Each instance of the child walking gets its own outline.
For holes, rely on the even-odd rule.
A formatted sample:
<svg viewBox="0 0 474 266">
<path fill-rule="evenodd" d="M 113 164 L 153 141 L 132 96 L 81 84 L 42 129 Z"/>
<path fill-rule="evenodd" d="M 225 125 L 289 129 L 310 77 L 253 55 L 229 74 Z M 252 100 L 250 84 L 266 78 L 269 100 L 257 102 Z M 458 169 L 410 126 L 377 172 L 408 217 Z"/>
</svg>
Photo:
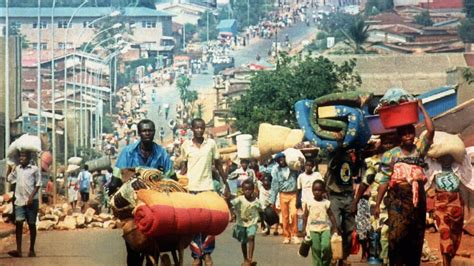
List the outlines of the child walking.
<svg viewBox="0 0 474 266">
<path fill-rule="evenodd" d="M 332 233 L 338 232 L 340 235 L 339 231 L 335 225 L 337 224 L 333 213 L 330 208 L 330 200 L 324 199 L 323 195 L 326 193 L 324 181 L 318 179 L 313 182 L 312 191 L 314 198 L 306 202 L 304 215 L 307 235 L 309 235 L 312 243 L 311 250 L 313 266 L 326 266 L 330 265 L 332 256 L 331 255 L 331 248 L 330 244 L 331 234 L 331 228 L 328 221 L 333 225 L 332 229 Z"/>
<path fill-rule="evenodd" d="M 258 201 L 254 193 L 255 185 L 251 179 L 246 179 L 242 184 L 243 195 L 239 196 L 231 201 L 236 217 L 236 223 L 233 229 L 233 237 L 237 239 L 241 244 L 242 253 L 244 258 L 243 266 L 250 266 L 256 264 L 253 260 L 253 256 L 255 245 L 255 236 L 258 228 L 259 212 L 261 209 L 260 201 Z"/>
</svg>

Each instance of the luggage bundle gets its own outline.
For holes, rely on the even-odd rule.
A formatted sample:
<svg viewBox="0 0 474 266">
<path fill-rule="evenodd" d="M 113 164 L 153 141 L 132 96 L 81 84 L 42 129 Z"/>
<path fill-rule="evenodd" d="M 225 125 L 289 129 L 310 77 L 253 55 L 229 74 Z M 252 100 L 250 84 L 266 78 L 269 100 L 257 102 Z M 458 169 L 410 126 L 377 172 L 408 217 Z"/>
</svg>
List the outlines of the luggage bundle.
<svg viewBox="0 0 474 266">
<path fill-rule="evenodd" d="M 367 121 L 364 116 L 363 109 L 371 98 L 371 94 L 355 92 L 345 92 L 343 93 L 335 93 L 320 97 L 315 100 L 309 100 L 307 99 L 298 101 L 295 105 L 296 117 L 299 125 L 307 139 L 313 142 L 316 146 L 328 151 L 332 152 L 340 148 L 348 149 L 349 148 L 363 148 L 370 138 L 371 134 Z"/>
<path fill-rule="evenodd" d="M 263 123 L 259 125 L 258 140 L 258 147 L 261 158 L 267 158 L 274 154 L 284 151 L 285 149 L 292 148 L 297 144 L 303 141 L 304 133 L 299 129 L 289 129 L 291 128 L 276 125 L 272 125 L 267 123 Z"/>
<path fill-rule="evenodd" d="M 466 154 L 465 146 L 463 142 L 459 136 L 440 131 L 436 131 L 434 137 L 433 144 L 431 145 L 427 155 L 431 158 L 437 158 L 441 157 L 445 155 L 451 155 L 457 163 L 462 164 L 465 158 Z M 426 134 L 425 130 L 422 135 Z"/>
<path fill-rule="evenodd" d="M 160 170 L 147 168 L 134 168 L 135 175 L 122 185 L 118 191 L 111 197 L 111 205 L 114 215 L 125 222 L 123 229 L 123 238 L 135 249 L 142 252 L 151 252 L 150 247 L 157 243 L 161 252 L 175 249 L 179 246 L 187 246 L 196 233 L 203 233 L 211 235 L 217 235 L 223 232 L 228 224 L 229 210 L 225 201 L 215 192 L 205 192 L 195 195 L 189 194 L 182 184 L 176 181 L 166 178 Z"/>
<path fill-rule="evenodd" d="M 415 97 L 411 95 L 404 90 L 399 88 L 392 88 L 387 91 L 380 101 L 375 111 L 375 112 L 380 114 L 380 119 L 385 129 L 391 129 L 403 126 L 417 123 L 419 119 L 418 112 L 418 104 Z"/>
<path fill-rule="evenodd" d="M 216 192 L 203 192 L 196 195 L 181 192 L 167 193 L 159 192 L 152 190 L 139 190 L 137 194 L 139 201 L 145 203 L 139 205 L 135 211 L 135 222 L 139 230 L 149 237 L 156 237 L 173 234 L 182 235 L 194 235 L 198 233 L 202 233 L 208 235 L 217 235 L 223 232 L 228 224 L 229 216 L 229 211 L 226 202 Z"/>
</svg>

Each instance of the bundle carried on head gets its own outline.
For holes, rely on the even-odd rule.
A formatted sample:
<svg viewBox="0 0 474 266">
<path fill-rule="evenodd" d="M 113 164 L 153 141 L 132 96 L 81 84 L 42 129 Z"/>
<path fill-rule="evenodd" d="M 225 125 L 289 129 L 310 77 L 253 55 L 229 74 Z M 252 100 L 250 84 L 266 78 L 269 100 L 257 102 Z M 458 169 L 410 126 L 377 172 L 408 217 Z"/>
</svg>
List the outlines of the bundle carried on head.
<svg viewBox="0 0 474 266">
<path fill-rule="evenodd" d="M 178 182 L 170 179 L 166 179 L 160 170 L 149 168 L 134 168 L 135 176 L 124 183 L 116 193 L 111 197 L 111 206 L 114 213 L 120 219 L 132 217 L 132 212 L 137 204 L 137 198 L 136 193 L 138 190 L 145 189 L 168 193 L 171 192 L 186 192 L 187 190 Z"/>
<path fill-rule="evenodd" d="M 41 152 L 41 139 L 37 136 L 30 135 L 26 134 L 25 134 L 20 137 L 11 143 L 7 150 L 7 155 L 8 159 L 16 164 L 18 164 L 19 157 L 19 153 L 22 152 L 28 152 L 36 155 L 37 154 Z"/>
<path fill-rule="evenodd" d="M 307 139 L 313 142 L 316 146 L 326 150 L 332 152 L 340 148 L 362 148 L 366 143 L 370 137 L 370 131 L 362 110 L 367 103 L 371 98 L 371 94 L 356 92 L 345 92 L 343 93 L 334 93 L 312 100 L 304 100 L 298 101 L 295 105 L 296 117 L 299 125 Z"/>
<path fill-rule="evenodd" d="M 430 147 L 427 156 L 433 158 L 437 158 L 441 157 L 445 155 L 451 155 L 455 161 L 462 164 L 466 153 L 465 146 L 463 142 L 459 136 L 439 131 L 435 131 L 433 143 Z M 427 134 L 425 130 L 422 135 Z"/>
<path fill-rule="evenodd" d="M 267 123 L 263 123 L 259 125 L 258 140 L 258 144 L 259 154 L 261 158 L 268 158 L 271 154 L 275 154 L 284 150 L 288 148 L 292 148 L 303 140 L 304 134 L 302 130 L 296 129 L 289 129 L 291 128 L 276 125 L 272 125 Z"/>
</svg>

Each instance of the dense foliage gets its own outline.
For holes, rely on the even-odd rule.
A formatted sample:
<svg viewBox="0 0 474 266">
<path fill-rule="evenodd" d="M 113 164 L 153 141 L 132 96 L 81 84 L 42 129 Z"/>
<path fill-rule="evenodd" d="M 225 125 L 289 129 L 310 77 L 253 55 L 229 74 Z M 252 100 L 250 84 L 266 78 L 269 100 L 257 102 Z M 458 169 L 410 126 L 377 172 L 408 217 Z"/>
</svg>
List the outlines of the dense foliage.
<svg viewBox="0 0 474 266">
<path fill-rule="evenodd" d="M 428 10 L 424 10 L 419 14 L 415 16 L 415 23 L 425 26 L 432 26 L 433 24 L 433 20 L 432 20 Z"/>
<path fill-rule="evenodd" d="M 474 0 L 465 0 L 464 3 L 466 15 L 466 17 L 461 23 L 458 33 L 461 39 L 466 43 L 474 43 Z"/>
<path fill-rule="evenodd" d="M 394 5 L 393 0 L 368 0 L 365 7 L 365 14 L 369 16 L 378 14 L 379 13 L 384 11 L 393 9 Z"/>
<path fill-rule="evenodd" d="M 234 125 L 237 129 L 243 132 L 255 135 L 257 134 L 259 124 L 264 122 L 296 128 L 297 128 L 296 118 L 293 109 L 296 101 L 307 98 L 312 99 L 331 93 L 343 91 L 354 90 L 361 84 L 361 80 L 358 74 L 354 73 L 355 61 L 351 60 L 339 65 L 338 65 L 326 58 L 307 56 L 303 58 L 299 57 L 289 57 L 283 54 L 278 68 L 274 70 L 257 72 L 252 78 L 250 88 L 240 99 L 232 103 L 231 108 L 232 115 L 236 118 Z"/>
</svg>

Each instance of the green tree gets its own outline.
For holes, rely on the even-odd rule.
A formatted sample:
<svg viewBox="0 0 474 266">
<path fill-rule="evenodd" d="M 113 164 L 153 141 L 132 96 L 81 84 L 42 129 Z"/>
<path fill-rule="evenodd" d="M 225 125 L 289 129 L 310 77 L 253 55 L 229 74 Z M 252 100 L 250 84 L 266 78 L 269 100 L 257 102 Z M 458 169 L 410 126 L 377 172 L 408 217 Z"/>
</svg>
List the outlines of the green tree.
<svg viewBox="0 0 474 266">
<path fill-rule="evenodd" d="M 194 39 L 195 36 L 197 32 L 197 26 L 189 23 L 187 23 L 184 25 L 185 31 L 185 39 L 187 43 Z"/>
<path fill-rule="evenodd" d="M 272 10 L 273 10 L 272 1 L 264 0 L 235 0 L 231 2 L 232 13 L 232 17 L 237 20 L 238 24 L 238 29 L 241 30 L 251 25 L 256 25 L 263 18 Z"/>
<path fill-rule="evenodd" d="M 11 37 L 16 36 L 14 37 L 19 37 L 21 42 L 21 46 L 24 50 L 25 49 L 29 47 L 29 42 L 25 35 L 21 33 L 16 24 L 12 23 L 8 23 L 10 24 L 9 29 L 9 36 Z M 6 29 L 7 28 L 3 27 L 3 36 L 7 35 L 6 34 Z"/>
<path fill-rule="evenodd" d="M 350 28 L 356 21 L 358 17 L 345 13 L 339 12 L 334 13 L 330 13 L 329 15 L 324 15 L 321 21 L 319 28 L 323 31 L 327 33 L 327 37 L 332 36 L 330 37 L 335 37 L 335 42 L 339 42 L 347 38 L 343 31 L 348 32 Z"/>
<path fill-rule="evenodd" d="M 368 0 L 365 6 L 365 15 L 369 16 L 378 14 L 380 12 L 393 9 L 394 5 L 392 0 Z"/>
<path fill-rule="evenodd" d="M 415 19 L 415 23 L 425 26 L 432 26 L 433 24 L 433 20 L 432 20 L 428 10 L 424 10 L 419 14 L 414 17 Z"/>
<path fill-rule="evenodd" d="M 461 23 L 461 24 L 458 30 L 458 33 L 460 37 L 463 41 L 465 43 L 474 43 L 474 18 L 465 18 Z"/>
<path fill-rule="evenodd" d="M 464 7 L 466 14 L 466 18 L 462 20 L 461 24 L 459 28 L 458 33 L 463 42 L 468 43 L 474 43 L 474 0 L 465 0 L 464 3 Z"/>
<path fill-rule="evenodd" d="M 231 112 L 235 119 L 234 126 L 240 131 L 251 134 L 256 135 L 258 130 L 259 124 L 264 122 L 296 128 L 297 124 L 294 109 L 294 105 L 298 100 L 307 98 L 312 99 L 331 93 L 352 90 L 361 84 L 361 80 L 358 74 L 354 73 L 355 61 L 351 60 L 338 65 L 328 59 L 321 56 L 315 58 L 309 55 L 303 58 L 299 57 L 290 57 L 283 55 L 281 59 L 279 68 L 275 70 L 258 72 L 252 77 L 250 87 L 246 94 L 231 104 Z"/>
<path fill-rule="evenodd" d="M 191 81 L 187 76 L 183 75 L 182 75 L 177 79 L 176 83 L 179 93 L 181 102 L 183 107 L 184 107 L 182 111 L 181 117 L 185 117 L 189 118 L 192 116 L 194 109 L 194 105 L 198 98 L 198 93 L 194 90 L 190 90 L 189 87 L 191 83 Z"/>
<path fill-rule="evenodd" d="M 209 40 L 211 40 L 216 39 L 218 35 L 218 31 L 216 28 L 218 22 L 217 18 L 215 14 L 208 10 L 201 15 L 201 16 L 198 21 L 198 27 L 200 42 L 207 41 L 208 28 L 209 30 Z"/>
<path fill-rule="evenodd" d="M 464 9 L 466 13 L 466 17 L 470 18 L 474 18 L 474 0 L 464 0 Z"/>
<path fill-rule="evenodd" d="M 349 27 L 348 32 L 344 32 L 348 39 L 346 43 L 353 47 L 355 53 L 357 54 L 362 53 L 365 51 L 362 46 L 367 40 L 369 36 L 368 32 L 369 26 L 365 24 L 364 18 L 360 17 Z"/>
</svg>

